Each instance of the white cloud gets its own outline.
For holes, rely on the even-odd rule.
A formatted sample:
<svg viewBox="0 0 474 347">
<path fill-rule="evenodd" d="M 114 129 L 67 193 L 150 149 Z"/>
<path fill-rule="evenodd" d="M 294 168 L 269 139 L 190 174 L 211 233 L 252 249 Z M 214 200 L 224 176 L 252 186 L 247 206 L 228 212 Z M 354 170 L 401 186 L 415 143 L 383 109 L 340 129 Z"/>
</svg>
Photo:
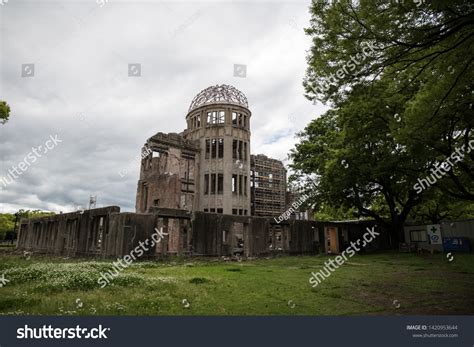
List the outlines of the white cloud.
<svg viewBox="0 0 474 347">
<path fill-rule="evenodd" d="M 102 8 L 94 1 L 68 2 L 28 2 L 12 1 L 1 7 L 1 97 L 10 104 L 12 111 L 11 119 L 6 125 L 0 126 L 0 176 L 5 176 L 11 166 L 16 164 L 35 146 L 42 143 L 51 134 L 58 134 L 64 142 L 0 193 L 0 211 L 8 213 L 23 207 L 66 212 L 78 204 L 86 205 L 90 195 L 98 195 L 98 206 L 119 205 L 125 211 L 134 211 L 138 166 L 122 179 L 117 173 L 135 158 L 146 139 L 157 132 L 181 132 L 185 126 L 185 116 L 192 98 L 203 89 L 214 84 L 231 84 L 246 94 L 252 114 L 252 152 L 283 159 L 295 143 L 294 133 L 303 129 L 309 121 L 324 111 L 324 107 L 313 105 L 303 97 L 302 81 L 306 67 L 306 55 L 311 43 L 303 31 L 309 20 L 309 2 L 157 2 L 149 1 L 129 3 L 110 0 Z M 21 64 L 35 63 L 35 77 L 21 78 Z M 141 63 L 141 77 L 127 77 L 128 63 Z M 235 63 L 247 65 L 247 78 L 239 78 L 232 76 Z"/>
</svg>

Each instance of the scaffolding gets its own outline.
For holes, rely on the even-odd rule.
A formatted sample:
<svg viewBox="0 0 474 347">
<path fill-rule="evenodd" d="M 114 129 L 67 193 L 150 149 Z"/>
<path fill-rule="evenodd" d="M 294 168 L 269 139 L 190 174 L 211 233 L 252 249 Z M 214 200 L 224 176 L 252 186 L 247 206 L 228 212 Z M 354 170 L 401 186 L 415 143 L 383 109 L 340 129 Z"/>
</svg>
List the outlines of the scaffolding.
<svg viewBox="0 0 474 347">
<path fill-rule="evenodd" d="M 251 155 L 251 207 L 252 215 L 257 216 L 278 216 L 285 211 L 286 203 L 286 169 L 281 161 L 259 154 L 260 155 Z"/>
</svg>

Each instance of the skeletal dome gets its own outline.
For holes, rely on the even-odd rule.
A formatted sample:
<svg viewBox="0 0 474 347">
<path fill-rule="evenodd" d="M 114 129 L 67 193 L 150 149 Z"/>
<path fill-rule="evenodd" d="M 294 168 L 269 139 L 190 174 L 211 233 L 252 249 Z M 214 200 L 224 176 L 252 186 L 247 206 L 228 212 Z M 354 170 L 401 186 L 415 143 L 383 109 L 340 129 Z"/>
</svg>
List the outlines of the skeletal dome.
<svg viewBox="0 0 474 347">
<path fill-rule="evenodd" d="M 194 97 L 190 105 L 188 112 L 189 112 L 204 105 L 222 103 L 234 104 L 248 108 L 248 102 L 246 96 L 240 91 L 234 87 L 229 85 L 216 85 L 207 88 L 203 90 Z"/>
</svg>

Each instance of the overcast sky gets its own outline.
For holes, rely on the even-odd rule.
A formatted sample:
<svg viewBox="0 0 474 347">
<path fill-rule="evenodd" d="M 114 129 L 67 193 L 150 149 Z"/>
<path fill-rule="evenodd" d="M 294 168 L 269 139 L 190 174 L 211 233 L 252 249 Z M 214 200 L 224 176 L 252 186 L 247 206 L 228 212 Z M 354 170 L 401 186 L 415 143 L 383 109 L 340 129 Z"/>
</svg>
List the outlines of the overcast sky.
<svg viewBox="0 0 474 347">
<path fill-rule="evenodd" d="M 123 1 L 28 1 L 10 0 L 1 7 L 0 100 L 6 100 L 12 108 L 10 122 L 0 126 L 0 178 L 8 176 L 8 170 L 28 156 L 33 147 L 43 146 L 52 135 L 63 141 L 40 157 L 6 188 L 0 181 L 0 212 L 13 212 L 21 208 L 68 212 L 87 205 L 90 195 L 97 195 L 97 206 L 118 205 L 125 211 L 134 211 L 139 164 L 135 159 L 147 138 L 158 132 L 181 132 L 185 127 L 185 116 L 192 98 L 205 87 L 217 84 L 231 84 L 247 96 L 251 113 L 251 154 L 261 153 L 282 160 L 296 141 L 294 134 L 304 128 L 307 123 L 325 110 L 323 105 L 314 105 L 303 96 L 302 82 L 306 67 L 306 58 L 311 42 L 302 29 L 309 23 L 309 1 L 274 2 L 218 1 L 199 2 Z M 128 77 L 128 66 L 131 62 L 141 64 L 141 77 Z M 246 77 L 234 77 L 234 64 L 247 65 Z M 34 77 L 28 67 L 22 69 L 22 64 L 34 64 Z M 127 168 L 129 173 L 121 177 L 118 172 Z"/>
</svg>

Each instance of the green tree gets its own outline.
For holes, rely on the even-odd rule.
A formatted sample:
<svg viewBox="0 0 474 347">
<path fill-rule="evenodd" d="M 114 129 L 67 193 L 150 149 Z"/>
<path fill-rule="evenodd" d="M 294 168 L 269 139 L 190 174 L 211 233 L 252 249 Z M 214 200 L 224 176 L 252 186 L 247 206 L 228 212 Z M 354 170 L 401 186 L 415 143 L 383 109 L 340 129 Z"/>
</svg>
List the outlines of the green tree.
<svg viewBox="0 0 474 347">
<path fill-rule="evenodd" d="M 427 163 L 432 160 L 427 150 L 408 147 L 397 141 L 396 135 L 404 125 L 393 113 L 403 113 L 406 103 L 417 89 L 416 85 L 394 95 L 391 90 L 397 85 L 397 81 L 387 80 L 380 80 L 369 88 L 363 85 L 355 86 L 346 100 L 319 118 L 312 121 L 299 136 L 301 141 L 291 153 L 295 175 L 299 178 L 316 174 L 318 181 L 315 203 L 330 205 L 337 210 L 349 211 L 356 208 L 355 217 L 373 218 L 390 230 L 393 242 L 397 243 L 402 237 L 404 224 L 413 208 L 421 202 L 422 195 L 415 192 L 414 184 Z"/>
<path fill-rule="evenodd" d="M 22 218 L 35 218 L 53 215 L 55 215 L 55 213 L 54 212 L 44 211 L 37 209 L 35 210 L 19 210 L 20 215 L 21 213 Z"/>
<path fill-rule="evenodd" d="M 20 209 L 17 213 L 13 214 L 6 213 L 4 214 L 0 214 L 0 240 L 10 239 L 12 234 L 16 235 L 18 231 L 20 223 L 22 218 L 34 218 L 47 216 L 56 214 L 52 212 L 37 210 L 26 210 Z M 14 227 L 16 222 L 16 228 Z"/>
<path fill-rule="evenodd" d="M 409 218 L 426 224 L 437 224 L 443 221 L 450 220 L 474 218 L 474 204 L 468 204 L 464 201 L 459 200 L 446 195 L 441 190 L 433 189 L 424 194 L 424 202 L 414 208 Z"/>
<path fill-rule="evenodd" d="M 342 99 L 347 95 L 341 91 L 363 82 L 372 82 L 384 74 L 394 76 L 407 70 L 416 72 L 411 79 L 405 81 L 404 85 L 409 85 L 431 66 L 440 63 L 444 64 L 446 70 L 451 66 L 451 73 L 460 77 L 472 67 L 474 43 L 474 8 L 470 0 L 434 0 L 424 3 L 418 4 L 413 1 L 388 1 L 364 0 L 356 2 L 350 0 L 332 1 L 324 1 L 314 0 L 310 9 L 312 17 L 310 27 L 305 30 L 314 42 L 308 58 L 309 66 L 305 83 L 308 97 L 334 101 Z M 345 71 L 342 75 L 337 75 L 338 70 Z M 438 80 L 440 76 L 433 76 L 433 80 Z M 370 47 L 364 54 L 364 47 Z M 445 93 L 450 93 L 450 89 L 445 89 Z"/>
<path fill-rule="evenodd" d="M 321 202 L 318 207 L 318 209 L 314 215 L 316 221 L 329 221 L 348 220 L 357 216 L 357 210 L 353 208 L 347 209 L 341 207 L 335 208 L 331 203 Z"/>
<path fill-rule="evenodd" d="M 297 178 L 315 175 L 318 182 L 316 202 L 323 212 L 347 211 L 356 208 L 356 216 L 374 218 L 389 227 L 394 237 L 400 236 L 405 221 L 410 217 L 434 220 L 459 215 L 469 215 L 473 203 L 464 208 L 455 199 L 474 201 L 474 151 L 468 151 L 469 145 L 474 144 L 472 133 L 474 122 L 473 104 L 474 56 L 474 8 L 469 0 L 434 0 L 426 3 L 370 1 L 313 1 L 310 11 L 312 16 L 310 26 L 305 32 L 312 37 L 313 45 L 308 57 L 308 69 L 304 84 L 308 99 L 329 102 L 332 108 L 325 115 L 309 124 L 301 134 L 301 141 L 292 154 Z M 430 188 L 421 192 L 413 190 L 417 180 L 429 175 L 458 149 L 464 149 L 464 157 Z M 449 198 L 443 200 L 443 194 L 448 194 Z"/>
<path fill-rule="evenodd" d="M 393 113 L 406 125 L 393 134 L 397 142 L 413 151 L 417 149 L 429 151 L 432 160 L 427 161 L 420 175 L 424 177 L 459 148 L 467 149 L 473 139 L 474 113 L 473 109 L 474 97 L 473 89 L 474 71 L 474 7 L 470 0 L 433 0 L 425 3 L 405 2 L 365 1 L 355 2 L 347 0 L 334 2 L 314 1 L 311 8 L 312 19 L 307 32 L 312 38 L 313 46 L 308 57 L 309 65 L 304 83 L 308 98 L 331 102 L 336 107 L 344 104 L 356 87 L 373 88 L 381 79 L 392 79 L 398 81 L 385 96 L 384 104 L 389 105 L 392 98 L 407 89 L 413 89 L 413 93 L 401 110 L 393 109 Z M 470 151 L 442 180 L 437 181 L 437 187 L 455 198 L 474 201 L 474 151 Z"/>
<path fill-rule="evenodd" d="M 4 124 L 8 121 L 10 113 L 10 107 L 5 101 L 1 101 L 0 99 L 0 121 L 3 125 Z"/>
<path fill-rule="evenodd" d="M 5 240 L 7 234 L 13 231 L 14 225 L 15 216 L 12 214 L 0 214 L 0 240 Z"/>
</svg>

